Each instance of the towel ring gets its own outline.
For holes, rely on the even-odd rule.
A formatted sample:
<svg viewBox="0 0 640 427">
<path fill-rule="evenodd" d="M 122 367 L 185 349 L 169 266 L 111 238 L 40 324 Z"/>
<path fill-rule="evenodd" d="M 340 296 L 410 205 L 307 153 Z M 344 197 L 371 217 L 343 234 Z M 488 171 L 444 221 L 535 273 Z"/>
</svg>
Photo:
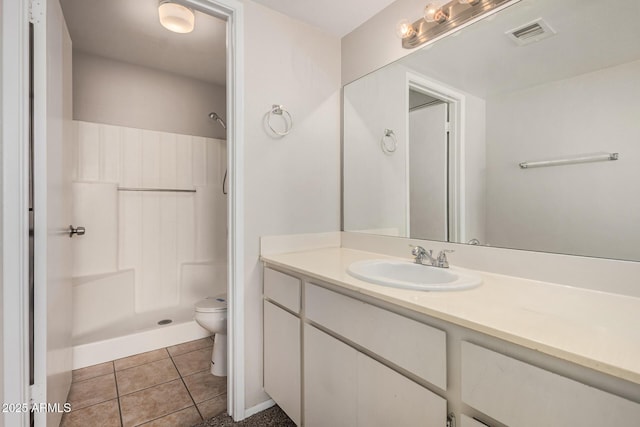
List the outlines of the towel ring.
<svg viewBox="0 0 640 427">
<path fill-rule="evenodd" d="M 267 124 L 270 130 L 275 134 L 279 136 L 284 136 L 288 135 L 291 130 L 293 126 L 293 119 L 290 113 L 280 105 L 273 104 L 271 109 L 268 113 Z M 282 116 L 285 122 L 285 131 L 279 131 L 274 128 L 271 123 L 271 120 L 274 115 Z"/>
<path fill-rule="evenodd" d="M 395 134 L 393 130 L 389 129 L 385 129 L 383 137 L 381 139 L 381 146 L 382 150 L 385 154 L 390 155 L 396 151 L 397 147 L 397 139 Z"/>
</svg>

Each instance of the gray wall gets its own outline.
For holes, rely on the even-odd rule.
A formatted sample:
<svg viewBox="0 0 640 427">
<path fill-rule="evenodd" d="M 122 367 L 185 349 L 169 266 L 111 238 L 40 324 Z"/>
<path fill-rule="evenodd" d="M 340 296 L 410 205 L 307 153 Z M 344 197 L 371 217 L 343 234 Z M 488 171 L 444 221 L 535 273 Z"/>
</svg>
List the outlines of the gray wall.
<svg viewBox="0 0 640 427">
<path fill-rule="evenodd" d="M 73 50 L 73 119 L 77 120 L 191 135 L 226 139 L 226 133 L 219 125 L 207 117 L 212 110 L 226 118 L 226 98 L 225 87 L 157 70 L 97 56 Z"/>
</svg>

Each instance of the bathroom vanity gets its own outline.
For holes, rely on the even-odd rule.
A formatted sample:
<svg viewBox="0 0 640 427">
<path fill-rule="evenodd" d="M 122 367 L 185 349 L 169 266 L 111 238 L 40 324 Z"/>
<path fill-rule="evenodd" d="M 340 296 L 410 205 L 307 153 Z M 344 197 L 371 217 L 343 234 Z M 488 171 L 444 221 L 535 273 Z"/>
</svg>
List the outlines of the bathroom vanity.
<svg viewBox="0 0 640 427">
<path fill-rule="evenodd" d="M 640 340 L 637 329 L 640 299 L 483 272 L 479 272 L 483 285 L 466 291 L 428 292 L 390 288 L 355 279 L 346 272 L 351 263 L 371 259 L 398 259 L 384 255 L 337 247 L 262 256 L 264 271 L 264 389 L 299 426 L 460 426 L 464 427 L 499 426 L 635 426 L 640 422 Z"/>
</svg>

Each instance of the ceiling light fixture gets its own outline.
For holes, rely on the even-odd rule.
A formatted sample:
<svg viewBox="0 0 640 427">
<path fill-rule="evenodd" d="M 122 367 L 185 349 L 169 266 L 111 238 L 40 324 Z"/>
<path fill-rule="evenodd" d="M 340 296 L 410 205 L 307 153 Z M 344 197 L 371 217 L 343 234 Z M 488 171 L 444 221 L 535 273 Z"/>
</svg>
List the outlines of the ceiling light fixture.
<svg viewBox="0 0 640 427">
<path fill-rule="evenodd" d="M 448 0 L 431 0 L 424 8 L 423 17 L 411 24 L 408 20 L 401 20 L 396 27 L 396 33 L 402 40 L 402 47 L 408 49 L 415 48 L 435 39 L 445 33 L 456 30 L 470 21 L 476 20 L 484 16 L 522 0 Z"/>
<path fill-rule="evenodd" d="M 162 26 L 171 31 L 178 33 L 189 33 L 193 31 L 195 24 L 195 16 L 193 10 L 183 5 L 175 3 L 169 0 L 160 0 L 158 7 L 159 19 Z"/>
</svg>

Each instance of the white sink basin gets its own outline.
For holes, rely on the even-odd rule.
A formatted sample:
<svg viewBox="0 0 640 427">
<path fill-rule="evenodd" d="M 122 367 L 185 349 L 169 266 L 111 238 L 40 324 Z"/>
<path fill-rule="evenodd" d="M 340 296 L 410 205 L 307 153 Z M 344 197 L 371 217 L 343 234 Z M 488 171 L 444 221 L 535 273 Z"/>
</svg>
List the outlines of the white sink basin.
<svg viewBox="0 0 640 427">
<path fill-rule="evenodd" d="M 375 284 L 397 288 L 428 291 L 446 291 L 470 289 L 478 286 L 483 282 L 480 277 L 457 269 L 432 267 L 406 261 L 386 260 L 366 260 L 352 263 L 346 270 L 350 275 L 358 279 Z"/>
</svg>

